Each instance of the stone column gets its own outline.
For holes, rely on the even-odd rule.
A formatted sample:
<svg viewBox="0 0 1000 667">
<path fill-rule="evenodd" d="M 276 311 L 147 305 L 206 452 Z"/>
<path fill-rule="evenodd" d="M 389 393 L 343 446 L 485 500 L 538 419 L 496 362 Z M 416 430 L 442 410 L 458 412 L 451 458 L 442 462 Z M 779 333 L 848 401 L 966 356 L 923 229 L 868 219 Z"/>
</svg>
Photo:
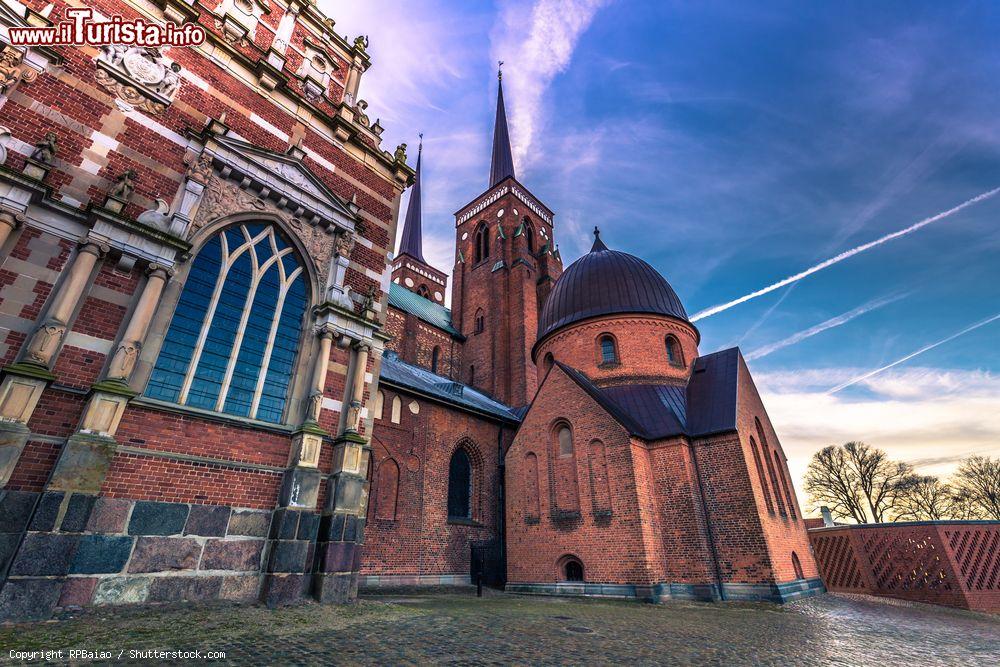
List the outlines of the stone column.
<svg viewBox="0 0 1000 667">
<path fill-rule="evenodd" d="M 54 364 L 56 353 L 66 332 L 69 321 L 86 288 L 90 276 L 97 262 L 108 250 L 107 246 L 103 246 L 93 242 L 86 242 L 81 247 L 54 299 L 43 324 L 35 332 L 28 346 L 25 361 L 47 368 Z"/>
<path fill-rule="evenodd" d="M 332 345 L 336 333 L 324 327 L 317 332 L 316 350 L 303 421 L 292 437 L 288 467 L 285 472 L 277 506 L 272 518 L 265 578 L 262 590 L 262 598 L 270 607 L 298 602 L 308 592 L 314 560 L 320 516 L 316 513 L 321 476 L 318 466 L 323 439 L 330 435 L 318 424 Z"/>
<path fill-rule="evenodd" d="M 107 251 L 107 247 L 88 241 L 81 249 L 68 269 L 67 274 L 53 300 L 45 320 L 32 336 L 23 359 L 3 369 L 4 376 L 0 388 L 0 485 L 6 485 L 30 434 L 27 424 L 45 388 L 55 377 L 50 370 L 74 309 L 83 295 L 96 262 Z M 5 211 L 0 224 L 0 233 L 7 235 L 11 229 Z"/>
<path fill-rule="evenodd" d="M 328 482 L 328 495 L 321 521 L 317 547 L 317 571 L 314 589 L 317 599 L 324 603 L 339 603 L 356 598 L 368 492 L 367 472 L 370 449 L 367 439 L 360 434 L 365 377 L 370 345 L 360 341 L 355 347 L 355 361 L 347 384 L 350 389 L 350 400 L 343 431 L 335 440 L 331 473 Z"/>
<path fill-rule="evenodd" d="M 13 231 L 19 226 L 23 218 L 18 214 L 12 211 L 6 210 L 0 210 L 0 247 L 4 244 L 10 236 Z"/>
</svg>

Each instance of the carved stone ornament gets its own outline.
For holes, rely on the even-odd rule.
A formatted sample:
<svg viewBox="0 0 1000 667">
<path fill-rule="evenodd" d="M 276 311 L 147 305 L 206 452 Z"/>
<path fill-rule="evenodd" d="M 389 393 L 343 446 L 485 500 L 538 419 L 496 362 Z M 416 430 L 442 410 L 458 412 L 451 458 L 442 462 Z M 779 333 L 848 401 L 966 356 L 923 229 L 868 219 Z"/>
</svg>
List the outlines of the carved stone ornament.
<svg viewBox="0 0 1000 667">
<path fill-rule="evenodd" d="M 281 219 L 293 229 L 318 267 L 327 267 L 334 251 L 335 240 L 324 228 L 311 225 L 279 208 L 272 202 L 240 188 L 236 183 L 224 180 L 213 174 L 208 183 L 201 203 L 190 227 L 189 238 L 207 224 L 221 217 L 235 213 L 259 211 L 272 213 Z"/>
<path fill-rule="evenodd" d="M 55 322 L 49 322 L 44 324 L 37 330 L 27 351 L 28 360 L 47 367 L 55 352 L 58 348 L 66 331 L 66 326 Z"/>
<path fill-rule="evenodd" d="M 35 81 L 38 73 L 31 67 L 23 64 L 23 52 L 9 45 L 5 45 L 0 52 L 0 95 L 6 95 L 21 81 L 28 82 Z"/>
<path fill-rule="evenodd" d="M 355 246 L 356 242 L 355 235 L 351 232 L 346 230 L 337 235 L 336 240 L 336 255 L 346 258 L 349 257 Z"/>
<path fill-rule="evenodd" d="M 354 108 L 355 114 L 355 119 L 357 123 L 365 127 L 370 127 L 370 120 L 365 112 L 368 107 L 368 103 L 364 100 L 358 100 Z"/>
<path fill-rule="evenodd" d="M 202 153 L 196 161 L 192 162 L 187 171 L 187 177 L 191 180 L 202 185 L 207 185 L 213 174 L 213 166 L 211 154 L 206 153 Z"/>
<path fill-rule="evenodd" d="M 58 142 L 57 135 L 53 132 L 48 132 L 42 141 L 36 143 L 34 151 L 30 154 L 30 159 L 44 165 L 51 165 L 57 153 L 57 146 Z"/>
<path fill-rule="evenodd" d="M 102 46 L 98 56 L 95 78 L 100 85 L 126 103 L 150 113 L 162 113 L 173 100 L 181 84 L 180 67 L 177 63 L 168 62 L 157 48 L 117 45 Z"/>
</svg>

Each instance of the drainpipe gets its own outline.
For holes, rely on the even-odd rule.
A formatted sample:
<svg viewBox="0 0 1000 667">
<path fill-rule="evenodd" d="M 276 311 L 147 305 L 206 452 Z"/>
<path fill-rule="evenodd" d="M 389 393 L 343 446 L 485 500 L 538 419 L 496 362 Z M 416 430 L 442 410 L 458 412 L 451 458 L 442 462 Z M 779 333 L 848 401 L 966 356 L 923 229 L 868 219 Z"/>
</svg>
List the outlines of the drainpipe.
<svg viewBox="0 0 1000 667">
<path fill-rule="evenodd" d="M 705 520 L 709 548 L 720 598 L 724 602 L 726 598 L 724 592 L 721 568 L 719 562 L 709 511 L 696 454 L 694 443 L 689 441 L 689 448 L 700 499 Z"/>
</svg>

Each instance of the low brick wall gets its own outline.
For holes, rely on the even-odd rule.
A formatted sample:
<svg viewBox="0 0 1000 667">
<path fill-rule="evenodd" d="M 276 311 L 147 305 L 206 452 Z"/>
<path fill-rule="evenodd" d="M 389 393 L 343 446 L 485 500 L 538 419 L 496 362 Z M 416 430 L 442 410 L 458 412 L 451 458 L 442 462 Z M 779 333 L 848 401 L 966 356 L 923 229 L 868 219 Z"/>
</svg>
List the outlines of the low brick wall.
<svg viewBox="0 0 1000 667">
<path fill-rule="evenodd" d="M 863 593 L 995 613 L 1000 613 L 1000 521 L 939 521 L 845 526 L 811 529 L 809 536 L 823 580 L 829 591 Z"/>
</svg>

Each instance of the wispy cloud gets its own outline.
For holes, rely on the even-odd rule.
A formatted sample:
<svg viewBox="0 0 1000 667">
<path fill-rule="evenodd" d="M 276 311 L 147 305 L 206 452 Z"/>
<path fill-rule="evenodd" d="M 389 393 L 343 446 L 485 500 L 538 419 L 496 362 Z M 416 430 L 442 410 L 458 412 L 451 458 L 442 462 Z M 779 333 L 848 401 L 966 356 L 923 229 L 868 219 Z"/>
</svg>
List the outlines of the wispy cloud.
<svg viewBox="0 0 1000 667">
<path fill-rule="evenodd" d="M 796 344 L 823 332 L 843 325 L 867 313 L 904 298 L 907 294 L 898 294 L 878 299 L 872 300 L 858 307 L 813 326 L 795 333 L 783 339 L 756 349 L 746 355 L 746 359 L 751 360 L 761 358 L 779 350 Z"/>
<path fill-rule="evenodd" d="M 857 246 L 795 274 L 763 288 L 728 302 L 711 307 L 695 314 L 690 320 L 696 321 L 709 317 L 798 281 L 861 253 L 912 233 L 924 227 L 949 217 L 967 208 L 992 197 L 1000 191 L 999 187 L 976 196 L 952 208 L 924 219 L 901 230 L 888 234 L 868 243 Z"/>
<path fill-rule="evenodd" d="M 841 383 L 828 390 L 827 394 L 834 394 L 848 387 L 869 379 L 883 372 L 908 361 L 924 353 L 949 342 L 955 339 L 1000 319 L 1000 314 L 995 315 L 965 328 L 947 337 L 924 346 L 917 350 L 888 364 Z"/>
<path fill-rule="evenodd" d="M 537 0 L 531 4 L 509 2 L 502 10 L 498 23 L 493 32 L 491 50 L 495 59 L 505 61 L 504 76 L 505 90 L 513 104 L 508 106 L 512 128 L 512 147 L 516 168 L 524 169 L 539 124 L 544 116 L 542 106 L 543 96 L 554 78 L 569 66 L 578 41 L 600 9 L 608 4 L 609 0 Z"/>
</svg>

